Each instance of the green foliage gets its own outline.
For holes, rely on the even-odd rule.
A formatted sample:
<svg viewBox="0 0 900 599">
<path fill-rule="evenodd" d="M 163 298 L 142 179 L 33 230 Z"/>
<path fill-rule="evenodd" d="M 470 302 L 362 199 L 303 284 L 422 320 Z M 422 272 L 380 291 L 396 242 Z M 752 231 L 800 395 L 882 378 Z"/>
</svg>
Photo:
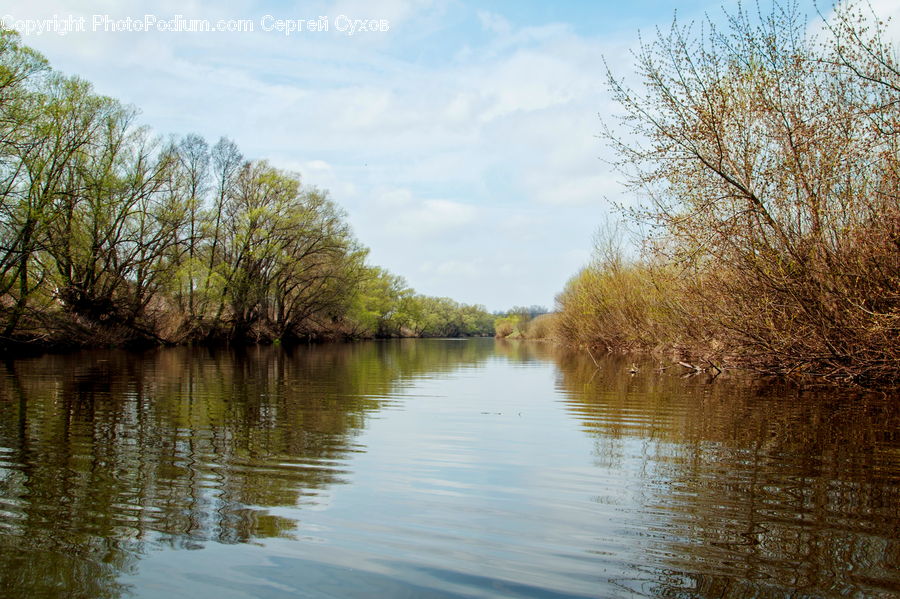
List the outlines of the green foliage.
<svg viewBox="0 0 900 599">
<path fill-rule="evenodd" d="M 212 147 L 195 133 L 165 143 L 135 124 L 135 110 L 95 93 L 88 82 L 51 72 L 41 56 L 21 44 L 17 34 L 0 29 L 0 309 L 5 337 L 25 341 L 54 338 L 68 342 L 119 343 L 132 340 L 181 341 L 220 339 L 239 341 L 280 341 L 345 336 L 450 336 L 491 334 L 493 324 L 483 308 L 415 294 L 402 278 L 365 263 L 367 252 L 352 235 L 344 213 L 324 191 L 303 184 L 299 175 L 277 169 L 263 161 L 246 161 L 233 142 L 223 138 Z"/>
<path fill-rule="evenodd" d="M 558 314 L 554 313 L 544 313 L 536 316 L 528 322 L 523 333 L 524 337 L 529 339 L 546 340 L 551 340 L 556 338 L 556 334 Z"/>
<path fill-rule="evenodd" d="M 495 315 L 494 325 L 496 338 L 518 338 L 547 339 L 552 336 L 552 331 L 547 326 L 552 319 L 546 307 L 536 305 L 526 306 L 515 306 L 504 314 Z M 536 320 L 540 320 L 534 327 Z"/>
<path fill-rule="evenodd" d="M 358 336 L 391 337 L 400 336 L 402 332 L 410 323 L 412 318 L 410 300 L 414 292 L 408 288 L 405 279 L 378 267 L 365 267 L 348 314 L 349 321 L 353 327 L 353 333 Z"/>
<path fill-rule="evenodd" d="M 303 189 L 297 175 L 275 169 L 264 162 L 250 162 L 243 166 L 222 205 L 223 215 L 218 225 L 219 237 L 215 241 L 215 254 L 210 257 L 211 270 L 223 284 L 212 287 L 219 293 L 214 321 L 219 325 L 227 325 L 231 337 L 238 340 L 272 338 L 286 339 L 316 336 L 345 314 L 347 301 L 360 279 L 359 248 L 344 220 L 344 215 L 324 192 L 313 188 Z M 213 251 L 212 244 L 204 242 L 199 249 Z"/>
<path fill-rule="evenodd" d="M 505 338 L 510 336 L 519 331 L 519 325 L 521 321 L 521 316 L 517 314 L 514 314 L 509 316 L 502 316 L 497 318 L 494 322 L 495 336 L 499 338 Z"/>
<path fill-rule="evenodd" d="M 675 285 L 666 267 L 639 260 L 626 262 L 621 256 L 615 261 L 596 259 L 568 281 L 564 290 L 557 296 L 558 314 L 552 325 L 555 336 L 577 345 L 599 347 L 609 351 L 618 350 L 651 349 L 662 344 L 676 344 L 683 340 L 686 324 L 680 317 L 678 306 L 682 289 Z"/>
<path fill-rule="evenodd" d="M 356 327 L 357 334 L 379 337 L 403 337 L 407 336 L 434 337 L 490 336 L 493 332 L 493 319 L 482 306 L 460 304 L 448 298 L 439 298 L 421 295 L 408 288 L 405 280 L 380 268 L 369 268 L 357 295 L 356 303 L 349 317 Z"/>
</svg>

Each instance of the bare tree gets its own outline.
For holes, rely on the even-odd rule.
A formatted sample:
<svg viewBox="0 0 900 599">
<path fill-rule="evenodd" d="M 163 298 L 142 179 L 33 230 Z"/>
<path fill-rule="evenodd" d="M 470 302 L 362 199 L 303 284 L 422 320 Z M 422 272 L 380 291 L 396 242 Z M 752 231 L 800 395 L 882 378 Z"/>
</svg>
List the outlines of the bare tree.
<svg viewBox="0 0 900 599">
<path fill-rule="evenodd" d="M 652 225 L 651 245 L 657 252 L 686 267 L 693 281 L 695 323 L 715 331 L 720 340 L 755 366 L 771 371 L 804 371 L 850 378 L 898 376 L 900 296 L 900 262 L 898 258 L 897 121 L 900 108 L 894 55 L 883 42 L 881 25 L 856 18 L 851 5 L 837 7 L 830 37 L 819 41 L 807 34 L 807 22 L 794 3 L 776 4 L 770 14 L 752 14 L 741 8 L 728 16 L 724 31 L 711 21 L 683 26 L 677 22 L 640 48 L 635 56 L 642 86 L 636 91 L 610 73 L 609 83 L 622 112 L 618 127 L 608 126 L 605 134 L 621 157 L 618 167 L 651 200 L 631 215 Z"/>
</svg>

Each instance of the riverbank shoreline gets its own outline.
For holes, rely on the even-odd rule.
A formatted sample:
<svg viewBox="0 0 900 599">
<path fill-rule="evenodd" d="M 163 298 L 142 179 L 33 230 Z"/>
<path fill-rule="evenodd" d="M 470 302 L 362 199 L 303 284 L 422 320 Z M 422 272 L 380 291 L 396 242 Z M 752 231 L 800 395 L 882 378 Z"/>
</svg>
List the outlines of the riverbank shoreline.
<svg viewBox="0 0 900 599">
<path fill-rule="evenodd" d="M 897 391 L 900 386 L 879 381 L 868 381 L 845 377 L 829 377 L 787 369 L 781 372 L 758 368 L 736 356 L 673 344 L 662 344 L 652 347 L 626 347 L 614 348 L 600 345 L 578 344 L 556 337 L 535 338 L 520 334 L 516 336 L 495 337 L 498 341 L 509 342 L 544 343 L 563 350 L 583 354 L 598 370 L 606 357 L 629 358 L 629 364 L 623 365 L 623 369 L 630 374 L 635 375 L 647 372 L 675 374 L 682 377 L 708 376 L 710 381 L 734 375 L 764 380 L 777 380 L 801 390 L 840 389 L 853 389 L 865 392 L 888 395 Z M 634 363 L 654 362 L 653 367 L 638 366 Z"/>
</svg>

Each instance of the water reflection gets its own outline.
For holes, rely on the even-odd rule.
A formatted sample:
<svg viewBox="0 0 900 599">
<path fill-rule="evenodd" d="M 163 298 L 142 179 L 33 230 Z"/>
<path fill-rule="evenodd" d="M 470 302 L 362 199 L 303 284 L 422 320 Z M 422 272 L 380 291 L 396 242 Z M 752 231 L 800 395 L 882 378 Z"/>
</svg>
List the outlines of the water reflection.
<svg viewBox="0 0 900 599">
<path fill-rule="evenodd" d="M 138 355 L 120 351 L 99 351 L 5 362 L 0 381 L 0 588 L 22 596 L 117 597 L 125 590 L 117 581 L 120 574 L 130 572 L 148 545 L 200 550 L 210 542 L 230 544 L 295 535 L 297 521 L 270 512 L 269 507 L 314 504 L 324 488 L 343 482 L 345 456 L 359 449 L 353 442 L 369 415 L 381 408 L 398 386 L 419 374 L 446 371 L 483 360 L 491 347 L 448 343 L 427 346 L 398 343 L 323 346 L 290 350 L 255 348 L 242 352 L 178 348 Z"/>
<path fill-rule="evenodd" d="M 175 587 L 183 596 L 303 596 L 563 597 L 763 597 L 896 596 L 900 591 L 900 413 L 896 398 L 799 391 L 775 383 L 731 376 L 689 376 L 638 360 L 638 374 L 628 374 L 633 358 L 570 353 L 539 342 L 420 340 L 288 349 L 256 348 L 242 352 L 181 348 L 137 354 L 109 350 L 8 361 L 0 367 L 0 597 L 77 597 L 168 596 Z"/>
<path fill-rule="evenodd" d="M 628 375 L 631 358 L 605 357 L 597 368 L 585 355 L 557 352 L 558 386 L 564 392 L 567 409 L 579 418 L 584 431 L 594 437 L 599 466 L 622 467 L 629 438 L 640 441 L 639 466 L 642 470 L 639 501 L 632 525 L 646 562 L 635 568 L 635 577 L 615 581 L 623 587 L 640 595 L 670 597 L 896 596 L 900 591 L 900 418 L 896 399 L 838 392 L 804 392 L 770 381 L 702 375 L 685 378 L 669 372 L 657 372 L 654 362 L 641 363 L 638 375 Z"/>
</svg>

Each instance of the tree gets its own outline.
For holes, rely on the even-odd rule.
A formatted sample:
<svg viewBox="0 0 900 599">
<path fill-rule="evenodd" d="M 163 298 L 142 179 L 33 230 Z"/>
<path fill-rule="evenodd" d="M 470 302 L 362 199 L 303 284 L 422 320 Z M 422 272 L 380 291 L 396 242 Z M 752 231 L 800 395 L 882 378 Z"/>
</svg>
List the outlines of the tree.
<svg viewBox="0 0 900 599">
<path fill-rule="evenodd" d="M 187 218 L 188 205 L 184 197 L 173 192 L 173 170 L 177 165 L 177 158 L 172 151 L 161 151 L 146 129 L 134 126 L 135 112 L 110 99 L 93 95 L 88 84 L 75 80 L 61 80 L 67 112 L 80 127 L 53 124 L 57 130 L 83 132 L 83 138 L 76 138 L 78 152 L 60 159 L 65 161 L 65 184 L 55 187 L 53 210 L 49 214 L 45 252 L 55 270 L 55 295 L 67 311 L 91 321 L 122 325 L 151 334 L 152 324 L 139 322 L 151 301 L 161 289 L 172 261 L 172 250 L 182 244 L 180 232 Z"/>
<path fill-rule="evenodd" d="M 136 124 L 137 110 L 97 94 L 87 81 L 52 72 L 40 55 L 21 44 L 16 33 L 0 29 L 0 312 L 3 347 L 19 342 L 110 343 L 143 340 L 179 341 L 224 338 L 238 341 L 313 338 L 349 333 L 386 336 L 416 333 L 461 334 L 484 327 L 481 308 L 462 306 L 448 299 L 418 297 L 402 278 L 366 264 L 367 251 L 353 236 L 344 213 L 325 191 L 302 185 L 299 175 L 272 167 L 264 161 L 246 161 L 234 143 L 223 136 L 212 148 L 196 133 L 164 143 Z"/>
<path fill-rule="evenodd" d="M 254 326 L 265 326 L 275 338 L 303 336 L 323 324 L 317 318 L 338 320 L 357 280 L 358 261 L 356 257 L 360 250 L 344 220 L 344 216 L 326 194 L 316 189 L 302 189 L 298 176 L 274 168 L 264 161 L 246 163 L 237 175 L 223 202 L 221 219 L 218 225 L 220 234 L 213 242 L 214 268 L 223 282 L 216 320 L 221 319 L 227 305 L 231 324 L 231 336 L 236 339 L 252 338 Z"/>
<path fill-rule="evenodd" d="M 42 140 L 34 137 L 36 123 L 42 115 L 42 104 L 35 91 L 48 71 L 47 63 L 41 55 L 20 44 L 20 37 L 14 32 L 0 28 L 0 296 L 12 295 L 13 306 L 3 332 L 7 336 L 15 329 L 25 311 L 28 299 L 35 287 L 29 281 L 30 262 L 36 249 L 40 214 L 47 196 L 40 183 L 32 180 L 40 175 L 27 168 L 25 158 L 35 153 L 35 146 Z M 58 174 L 59 168 L 50 170 Z"/>
<path fill-rule="evenodd" d="M 346 309 L 346 298 L 351 296 L 360 279 L 358 255 L 362 250 L 353 238 L 344 214 L 329 198 L 327 193 L 311 187 L 300 192 L 292 205 L 279 219 L 273 232 L 281 249 L 280 258 L 274 271 L 270 293 L 273 313 L 271 318 L 276 338 L 297 337 L 325 327 L 328 321 L 338 321 Z"/>
<path fill-rule="evenodd" d="M 634 188 L 647 195 L 650 203 L 631 214 L 652 225 L 651 248 L 684 267 L 694 302 L 689 308 L 699 326 L 714 330 L 720 341 L 760 368 L 853 377 L 878 376 L 900 359 L 898 341 L 900 266 L 897 244 L 900 222 L 897 169 L 899 104 L 895 61 L 881 41 L 882 24 L 863 21 L 846 4 L 837 7 L 832 36 L 821 42 L 808 35 L 806 22 L 794 4 L 776 4 L 771 14 L 752 18 L 743 8 L 728 16 L 726 31 L 709 21 L 702 26 L 674 24 L 640 49 L 636 56 L 642 87 L 636 92 L 610 73 L 609 84 L 622 112 L 618 131 L 609 126 L 605 133 L 620 156 L 619 167 Z"/>
<path fill-rule="evenodd" d="M 364 273 L 358 286 L 354 299 L 354 304 L 348 315 L 353 322 L 356 334 L 370 335 L 383 338 L 400 336 L 404 330 L 410 326 L 413 316 L 410 312 L 411 304 L 410 300 L 414 293 L 403 278 L 379 267 L 365 267 Z"/>
<path fill-rule="evenodd" d="M 203 138 L 195 134 L 189 134 L 181 140 L 175 153 L 178 159 L 178 170 L 186 196 L 188 216 L 186 277 L 188 281 L 188 316 L 192 320 L 196 317 L 194 296 L 196 281 L 199 271 L 197 262 L 201 237 L 201 211 L 209 187 L 210 161 L 209 146 Z"/>
</svg>

